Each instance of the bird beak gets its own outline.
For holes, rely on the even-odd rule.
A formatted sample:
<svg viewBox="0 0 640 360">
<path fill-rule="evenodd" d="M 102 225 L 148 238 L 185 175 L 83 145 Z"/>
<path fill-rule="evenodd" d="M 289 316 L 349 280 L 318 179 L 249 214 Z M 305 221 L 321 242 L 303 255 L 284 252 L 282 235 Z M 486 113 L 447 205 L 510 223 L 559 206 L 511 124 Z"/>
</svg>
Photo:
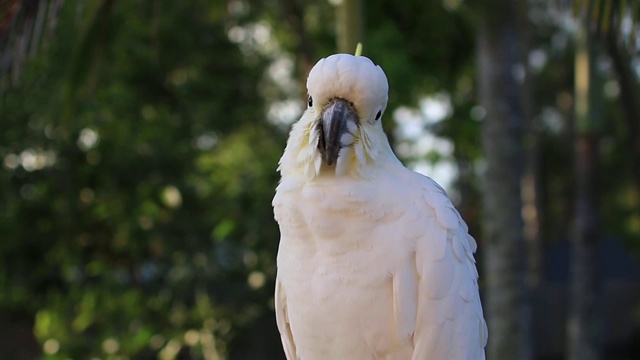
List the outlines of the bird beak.
<svg viewBox="0 0 640 360">
<path fill-rule="evenodd" d="M 342 136 L 348 128 L 347 123 L 350 121 L 356 124 L 359 123 L 357 117 L 352 109 L 352 105 L 344 99 L 337 98 L 332 100 L 329 104 L 323 111 L 321 117 L 320 130 L 320 137 L 318 147 L 321 152 L 323 160 L 329 165 L 335 164 L 339 155 L 340 148 L 344 145 L 341 141 Z"/>
</svg>

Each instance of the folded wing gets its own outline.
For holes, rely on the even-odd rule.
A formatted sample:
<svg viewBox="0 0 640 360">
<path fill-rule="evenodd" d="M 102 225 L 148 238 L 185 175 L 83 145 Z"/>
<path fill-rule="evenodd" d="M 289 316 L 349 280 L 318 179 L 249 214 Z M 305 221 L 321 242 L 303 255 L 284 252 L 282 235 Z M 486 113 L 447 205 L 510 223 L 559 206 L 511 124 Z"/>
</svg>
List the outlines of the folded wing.
<svg viewBox="0 0 640 360">
<path fill-rule="evenodd" d="M 420 176 L 417 181 L 422 195 L 415 197 L 411 216 L 405 217 L 403 240 L 413 245 L 415 250 L 414 263 L 404 264 L 394 276 L 394 309 L 398 335 L 402 338 L 413 334 L 414 360 L 476 360 L 485 359 L 484 349 L 487 339 L 487 330 L 478 293 L 478 276 L 473 255 L 476 249 L 476 242 L 468 233 L 468 228 L 445 194 L 444 190 L 431 179 Z"/>
</svg>

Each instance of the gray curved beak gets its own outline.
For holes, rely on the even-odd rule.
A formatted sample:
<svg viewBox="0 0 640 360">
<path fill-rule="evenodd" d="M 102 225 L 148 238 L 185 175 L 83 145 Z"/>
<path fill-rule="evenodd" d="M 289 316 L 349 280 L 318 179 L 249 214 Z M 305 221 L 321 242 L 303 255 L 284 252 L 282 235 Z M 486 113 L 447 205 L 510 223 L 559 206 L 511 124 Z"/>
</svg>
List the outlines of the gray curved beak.
<svg viewBox="0 0 640 360">
<path fill-rule="evenodd" d="M 321 116 L 320 131 L 320 139 L 318 143 L 318 147 L 321 152 L 323 159 L 327 165 L 332 165 L 336 163 L 340 150 L 343 145 L 341 141 L 342 134 L 346 131 L 348 122 L 358 123 L 357 117 L 354 113 L 353 109 L 349 102 L 343 99 L 336 98 L 324 109 Z"/>
</svg>

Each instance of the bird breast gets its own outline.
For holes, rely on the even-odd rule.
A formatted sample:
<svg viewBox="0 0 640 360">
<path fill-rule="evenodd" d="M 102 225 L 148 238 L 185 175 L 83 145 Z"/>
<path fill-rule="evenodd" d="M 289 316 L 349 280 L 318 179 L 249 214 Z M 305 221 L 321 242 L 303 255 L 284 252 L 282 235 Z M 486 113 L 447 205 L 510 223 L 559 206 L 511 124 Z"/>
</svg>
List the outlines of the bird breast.
<svg viewBox="0 0 640 360">
<path fill-rule="evenodd" d="M 305 187 L 278 194 L 274 203 L 277 219 L 280 224 L 282 236 L 278 256 L 278 276 L 287 295 L 288 316 L 299 353 L 306 352 L 304 359 L 329 358 L 336 354 L 355 354 L 355 358 L 373 358 L 373 354 L 382 355 L 409 351 L 411 344 L 405 344 L 388 324 L 393 323 L 393 291 L 392 274 L 401 266 L 412 260 L 412 247 L 396 242 L 401 229 L 396 228 L 398 223 L 392 220 L 404 215 L 379 201 L 374 183 L 349 186 L 319 182 Z"/>
</svg>

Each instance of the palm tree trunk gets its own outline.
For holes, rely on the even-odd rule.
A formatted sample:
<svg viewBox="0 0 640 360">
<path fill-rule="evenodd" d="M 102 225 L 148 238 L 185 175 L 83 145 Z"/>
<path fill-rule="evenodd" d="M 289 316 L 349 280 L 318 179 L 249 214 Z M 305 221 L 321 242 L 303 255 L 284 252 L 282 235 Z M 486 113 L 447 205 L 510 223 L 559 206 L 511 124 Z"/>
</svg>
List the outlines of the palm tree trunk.
<svg viewBox="0 0 640 360">
<path fill-rule="evenodd" d="M 521 188 L 524 154 L 522 143 L 525 113 L 523 95 L 524 72 L 522 44 L 526 43 L 521 26 L 526 2 L 512 0 L 484 1 L 477 36 L 479 83 L 479 102 L 487 111 L 482 130 L 482 142 L 486 165 L 483 182 L 483 255 L 484 271 L 483 275 L 485 294 L 484 305 L 489 327 L 489 342 L 487 350 L 487 359 L 511 359 L 528 360 L 532 358 L 532 349 L 530 331 L 530 307 L 527 301 L 525 282 L 526 259 L 523 229 Z"/>
<path fill-rule="evenodd" d="M 597 202 L 598 194 L 597 177 L 598 165 L 597 152 L 599 137 L 599 105 L 601 97 L 597 92 L 595 60 L 594 38 L 585 22 L 578 26 L 576 40 L 575 73 L 575 181 L 576 187 L 573 229 L 571 239 L 572 243 L 567 331 L 567 360 L 595 360 L 600 358 L 599 330 L 600 324 L 597 307 L 599 289 L 597 252 L 599 233 L 599 216 Z M 582 19 L 590 19 L 589 15 Z"/>
</svg>

